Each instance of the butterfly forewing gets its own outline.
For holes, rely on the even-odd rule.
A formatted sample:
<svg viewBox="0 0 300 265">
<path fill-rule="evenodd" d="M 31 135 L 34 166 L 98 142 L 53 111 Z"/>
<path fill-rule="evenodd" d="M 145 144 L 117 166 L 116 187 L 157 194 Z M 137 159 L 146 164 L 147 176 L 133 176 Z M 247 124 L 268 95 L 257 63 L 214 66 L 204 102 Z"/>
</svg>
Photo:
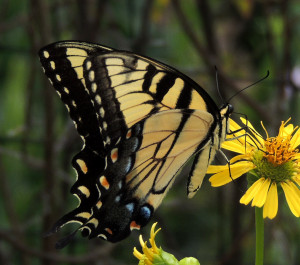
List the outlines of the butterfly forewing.
<svg viewBox="0 0 300 265">
<path fill-rule="evenodd" d="M 88 56 L 100 50 L 88 45 L 71 42 L 67 45 L 60 43 L 46 47 L 39 52 L 40 58 L 44 70 L 51 84 L 53 85 L 61 99 L 65 104 L 80 136 L 84 139 L 86 145 L 90 147 L 93 150 L 103 155 L 104 147 L 101 132 L 100 134 L 99 126 L 93 104 L 90 97 L 83 78 L 83 63 Z"/>
<path fill-rule="evenodd" d="M 193 81 L 173 68 L 143 56 L 123 51 L 118 51 L 98 45 L 78 42 L 59 42 L 46 47 L 40 51 L 41 61 L 46 74 L 66 105 L 79 133 L 85 141 L 84 148 L 73 159 L 72 163 L 78 174 L 78 178 L 70 191 L 80 199 L 79 206 L 59 220 L 50 231 L 54 232 L 68 222 L 77 222 L 81 224 L 79 229 L 90 238 L 99 237 L 115 242 L 124 238 L 134 229 L 138 229 L 147 224 L 156 209 L 172 184 L 177 174 L 188 160 L 202 150 L 200 160 L 209 162 L 196 162 L 194 172 L 199 171 L 199 165 L 203 165 L 203 172 L 215 154 L 210 155 L 210 150 L 214 144 L 214 135 L 219 135 L 221 117 L 220 112 L 208 94 Z M 194 192 L 193 187 L 202 182 L 190 176 L 190 192 Z M 75 233 L 60 242 L 60 248 L 68 243 Z"/>
</svg>

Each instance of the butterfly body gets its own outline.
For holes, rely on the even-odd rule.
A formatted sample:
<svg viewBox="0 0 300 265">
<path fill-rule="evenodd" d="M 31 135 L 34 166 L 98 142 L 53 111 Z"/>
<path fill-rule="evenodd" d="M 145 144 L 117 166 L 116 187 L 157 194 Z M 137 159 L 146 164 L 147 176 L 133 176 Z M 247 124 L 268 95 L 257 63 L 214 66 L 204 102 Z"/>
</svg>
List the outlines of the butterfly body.
<svg viewBox="0 0 300 265">
<path fill-rule="evenodd" d="M 78 207 L 61 218 L 53 227 L 51 232 L 56 232 L 60 227 L 69 222 L 77 222 L 81 224 L 79 228 L 88 238 L 99 237 L 114 242 L 121 240 L 130 234 L 133 229 L 139 229 L 148 223 L 156 209 L 171 186 L 176 176 L 189 159 L 195 158 L 187 186 L 189 198 L 193 196 L 200 187 L 207 168 L 226 136 L 228 118 L 232 111 L 231 105 L 226 105 L 219 109 L 207 93 L 191 79 L 171 67 L 149 58 L 125 51 L 119 51 L 95 44 L 80 42 L 67 41 L 52 44 L 42 49 L 39 54 L 46 74 L 66 106 L 79 134 L 84 142 L 83 148 L 71 161 L 79 177 L 70 191 L 79 198 L 80 203 Z M 68 238 L 60 242 L 60 248 L 69 242 Z"/>
</svg>

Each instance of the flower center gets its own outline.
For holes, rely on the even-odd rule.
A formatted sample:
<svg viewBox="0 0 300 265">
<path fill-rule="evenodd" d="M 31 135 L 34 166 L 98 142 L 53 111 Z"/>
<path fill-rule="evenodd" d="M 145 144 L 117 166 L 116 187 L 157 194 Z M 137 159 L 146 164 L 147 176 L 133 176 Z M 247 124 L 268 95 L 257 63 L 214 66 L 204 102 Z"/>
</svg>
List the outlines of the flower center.
<svg viewBox="0 0 300 265">
<path fill-rule="evenodd" d="M 293 160 L 289 160 L 284 163 L 279 164 L 275 164 L 276 159 L 269 160 L 269 157 L 271 157 L 271 155 L 267 155 L 263 152 L 259 150 L 258 150 L 253 153 L 252 160 L 253 164 L 257 167 L 254 170 L 256 174 L 255 175 L 260 178 L 262 177 L 264 178 L 268 178 L 277 183 L 287 180 L 291 179 L 297 171 L 298 167 Z M 282 160 L 278 158 L 281 163 Z"/>
<path fill-rule="evenodd" d="M 265 148 L 266 148 L 264 156 L 267 160 L 275 166 L 278 166 L 283 164 L 291 160 L 292 160 L 296 153 L 298 153 L 298 149 L 295 149 L 291 148 L 290 142 L 291 138 L 291 135 L 289 135 L 285 137 L 280 136 L 267 138 L 265 141 Z"/>
</svg>

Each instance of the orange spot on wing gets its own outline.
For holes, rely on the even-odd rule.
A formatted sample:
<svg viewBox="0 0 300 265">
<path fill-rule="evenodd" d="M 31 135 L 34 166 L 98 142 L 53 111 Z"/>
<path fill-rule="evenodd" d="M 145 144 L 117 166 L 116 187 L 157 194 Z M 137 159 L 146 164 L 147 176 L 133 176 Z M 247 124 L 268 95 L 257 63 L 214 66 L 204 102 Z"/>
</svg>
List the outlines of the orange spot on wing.
<svg viewBox="0 0 300 265">
<path fill-rule="evenodd" d="M 130 224 L 130 229 L 131 231 L 135 229 L 139 230 L 139 229 L 142 227 L 135 222 L 136 221 L 132 221 Z"/>
<path fill-rule="evenodd" d="M 105 228 L 106 233 L 107 231 L 111 236 L 113 234 L 112 230 L 109 228 Z"/>
<path fill-rule="evenodd" d="M 133 131 L 129 130 L 126 135 L 126 138 L 129 139 L 131 137 L 132 133 L 132 132 Z"/>
<path fill-rule="evenodd" d="M 114 148 L 111 153 L 111 159 L 113 163 L 117 161 L 118 157 L 118 149 L 116 148 Z"/>
<path fill-rule="evenodd" d="M 100 179 L 100 183 L 107 191 L 109 189 L 110 185 L 105 176 L 101 176 Z"/>
<path fill-rule="evenodd" d="M 88 169 L 86 165 L 85 161 L 84 161 L 81 159 L 77 159 L 76 162 L 79 166 L 82 172 L 85 174 L 88 172 Z"/>
<path fill-rule="evenodd" d="M 100 209 L 102 206 L 102 201 L 99 200 L 96 204 L 97 209 Z"/>
</svg>

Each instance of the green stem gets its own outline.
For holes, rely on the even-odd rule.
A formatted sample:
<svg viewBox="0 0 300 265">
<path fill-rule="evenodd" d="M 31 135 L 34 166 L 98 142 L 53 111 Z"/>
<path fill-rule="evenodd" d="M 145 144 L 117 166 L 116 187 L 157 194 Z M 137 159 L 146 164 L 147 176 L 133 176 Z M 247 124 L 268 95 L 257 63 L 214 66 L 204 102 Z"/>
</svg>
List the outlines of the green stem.
<svg viewBox="0 0 300 265">
<path fill-rule="evenodd" d="M 256 207 L 255 206 L 255 211 L 256 239 L 256 252 L 255 265 L 263 265 L 264 247 L 264 228 L 263 211 L 263 207 L 260 208 Z"/>
</svg>

